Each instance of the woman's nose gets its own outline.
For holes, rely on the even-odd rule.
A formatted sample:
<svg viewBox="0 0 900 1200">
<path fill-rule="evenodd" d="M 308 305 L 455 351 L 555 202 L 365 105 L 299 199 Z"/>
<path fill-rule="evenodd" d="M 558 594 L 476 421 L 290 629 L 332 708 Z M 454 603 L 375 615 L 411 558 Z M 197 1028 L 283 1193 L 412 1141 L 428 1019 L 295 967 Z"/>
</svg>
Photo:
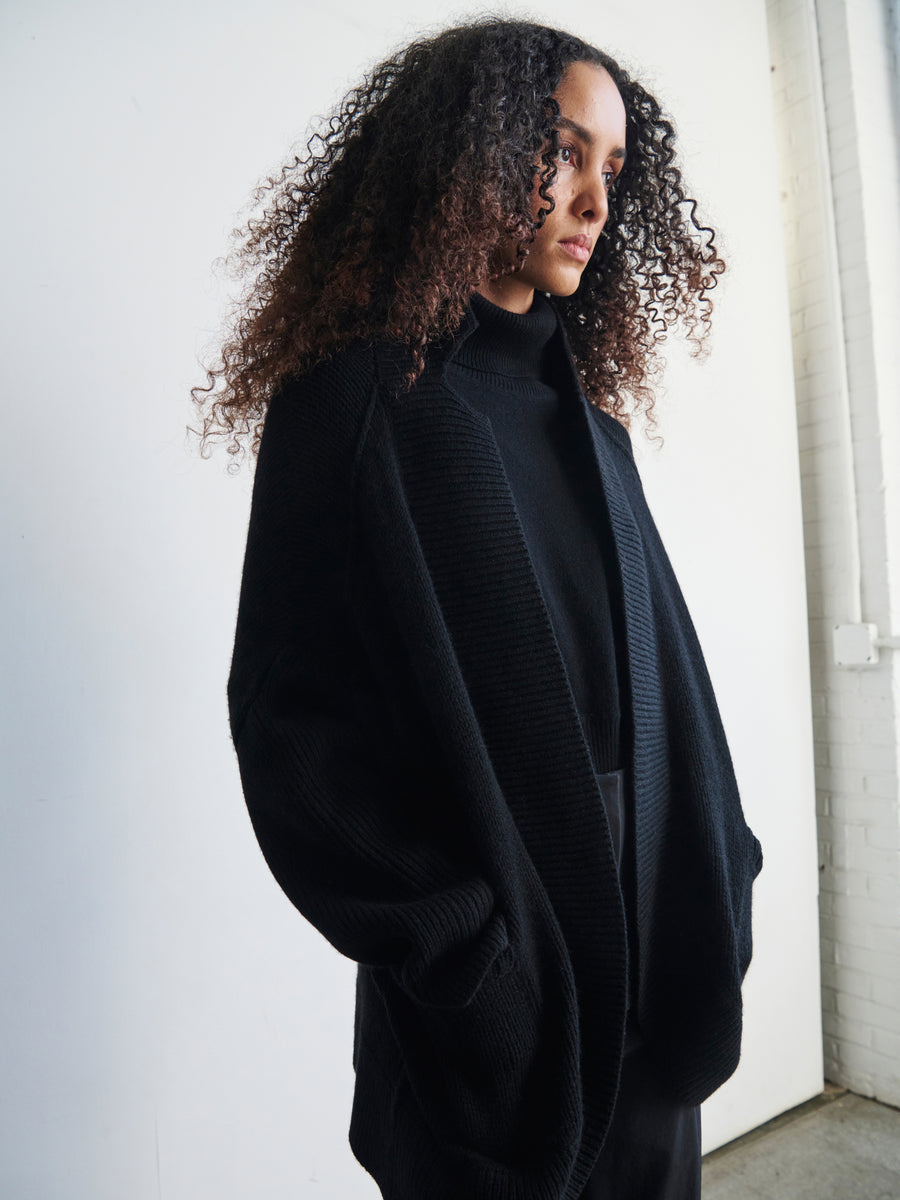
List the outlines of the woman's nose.
<svg viewBox="0 0 900 1200">
<path fill-rule="evenodd" d="M 605 223 L 608 213 L 608 197 L 603 177 L 602 173 L 595 179 L 588 180 L 575 199 L 575 206 L 577 214 L 583 219 L 598 222 L 601 226 Z"/>
</svg>

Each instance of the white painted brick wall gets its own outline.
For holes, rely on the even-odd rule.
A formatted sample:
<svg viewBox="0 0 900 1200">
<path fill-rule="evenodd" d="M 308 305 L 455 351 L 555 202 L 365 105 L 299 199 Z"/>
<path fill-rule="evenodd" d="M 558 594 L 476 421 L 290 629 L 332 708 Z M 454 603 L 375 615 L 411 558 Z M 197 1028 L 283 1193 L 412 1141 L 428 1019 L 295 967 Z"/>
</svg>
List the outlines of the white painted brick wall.
<svg viewBox="0 0 900 1200">
<path fill-rule="evenodd" d="M 897 166 L 898 0 L 769 0 L 767 5 L 792 321 L 806 556 L 820 859 L 821 973 L 825 1077 L 861 1093 L 900 1105 L 900 807 L 898 787 L 898 734 L 900 730 L 900 651 L 882 650 L 879 666 L 865 671 L 838 669 L 832 662 L 831 633 L 835 622 L 875 621 L 881 635 L 900 634 L 900 184 Z"/>
</svg>

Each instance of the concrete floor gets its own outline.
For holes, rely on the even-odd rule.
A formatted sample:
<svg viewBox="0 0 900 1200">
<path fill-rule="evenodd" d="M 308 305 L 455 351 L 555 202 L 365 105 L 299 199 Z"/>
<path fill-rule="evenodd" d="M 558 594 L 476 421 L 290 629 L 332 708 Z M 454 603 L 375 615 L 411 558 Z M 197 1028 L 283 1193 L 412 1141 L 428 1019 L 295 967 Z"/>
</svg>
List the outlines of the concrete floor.
<svg viewBox="0 0 900 1200">
<path fill-rule="evenodd" d="M 703 1161 L 702 1200 L 900 1200 L 900 1111 L 826 1083 L 826 1092 L 707 1155 Z"/>
</svg>

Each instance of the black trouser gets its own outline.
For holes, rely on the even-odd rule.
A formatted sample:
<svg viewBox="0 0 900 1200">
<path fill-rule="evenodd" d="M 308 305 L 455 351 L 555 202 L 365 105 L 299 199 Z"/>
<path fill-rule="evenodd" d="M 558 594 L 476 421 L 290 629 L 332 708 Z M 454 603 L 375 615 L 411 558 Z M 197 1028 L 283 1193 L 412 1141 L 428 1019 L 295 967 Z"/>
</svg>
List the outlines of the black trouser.
<svg viewBox="0 0 900 1200">
<path fill-rule="evenodd" d="M 642 1041 L 633 1002 L 628 1017 L 622 1074 L 611 1125 L 597 1163 L 581 1200 L 699 1200 L 701 1192 L 701 1126 L 699 1106 L 685 1106 L 668 1098 Z M 624 777 L 621 771 L 597 777 L 612 832 L 624 890 L 631 885 L 630 863 L 623 853 L 630 840 L 630 815 L 625 809 Z"/>
</svg>

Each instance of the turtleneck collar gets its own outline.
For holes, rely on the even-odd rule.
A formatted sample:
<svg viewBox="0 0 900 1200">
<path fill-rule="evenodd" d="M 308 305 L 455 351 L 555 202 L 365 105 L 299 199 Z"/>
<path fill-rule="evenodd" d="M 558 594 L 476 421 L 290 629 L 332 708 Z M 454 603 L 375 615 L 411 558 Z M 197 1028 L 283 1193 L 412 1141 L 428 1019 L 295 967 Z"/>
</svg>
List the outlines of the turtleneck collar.
<svg viewBox="0 0 900 1200">
<path fill-rule="evenodd" d="M 494 304 L 476 292 L 471 296 L 471 309 L 478 325 L 460 346 L 456 359 L 457 363 L 486 372 L 514 377 L 541 380 L 544 373 L 545 353 L 557 326 L 557 314 L 547 298 L 541 292 L 536 292 L 531 310 L 524 314 L 513 313 Z"/>
</svg>

